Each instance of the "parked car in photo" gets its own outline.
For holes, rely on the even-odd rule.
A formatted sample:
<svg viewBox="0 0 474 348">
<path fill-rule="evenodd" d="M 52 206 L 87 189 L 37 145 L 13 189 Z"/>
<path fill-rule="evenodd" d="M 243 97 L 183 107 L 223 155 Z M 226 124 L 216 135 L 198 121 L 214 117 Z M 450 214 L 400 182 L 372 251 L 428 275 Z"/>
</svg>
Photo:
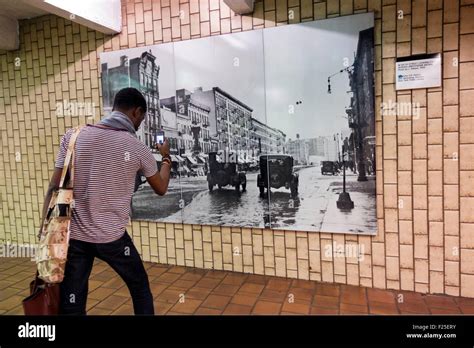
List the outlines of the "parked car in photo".
<svg viewBox="0 0 474 348">
<path fill-rule="evenodd" d="M 265 192 L 265 189 L 285 187 L 285 188 L 290 190 L 291 196 L 292 198 L 296 198 L 298 194 L 298 185 L 299 181 L 298 174 L 294 172 L 293 168 L 294 164 L 294 160 L 291 155 L 271 154 L 266 155 L 261 155 L 259 159 L 260 172 L 257 177 L 257 186 L 259 187 L 260 195 L 263 196 Z"/>
<path fill-rule="evenodd" d="M 197 177 L 199 175 L 197 170 L 196 170 L 193 168 L 191 168 L 189 172 L 188 170 L 187 176 L 190 177 Z"/>
<path fill-rule="evenodd" d="M 239 170 L 238 172 L 237 163 L 227 162 L 222 162 L 218 160 L 217 152 L 209 152 L 209 171 L 207 175 L 207 179 L 209 191 L 212 192 L 215 185 L 220 189 L 223 187 L 230 185 L 234 187 L 236 192 L 240 193 L 240 187 L 244 192 L 246 189 L 246 181 L 247 183 L 245 172 Z"/>
<path fill-rule="evenodd" d="M 322 161 L 321 164 L 321 174 L 323 175 L 327 175 L 329 174 L 334 175 L 338 173 L 338 169 L 336 163 L 332 161 Z"/>
</svg>

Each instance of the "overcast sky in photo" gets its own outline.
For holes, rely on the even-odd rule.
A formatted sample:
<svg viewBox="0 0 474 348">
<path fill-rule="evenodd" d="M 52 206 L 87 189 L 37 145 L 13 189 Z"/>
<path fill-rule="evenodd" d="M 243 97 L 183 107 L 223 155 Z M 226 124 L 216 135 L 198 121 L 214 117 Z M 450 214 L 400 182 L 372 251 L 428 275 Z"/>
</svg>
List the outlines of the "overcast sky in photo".
<svg viewBox="0 0 474 348">
<path fill-rule="evenodd" d="M 301 138 L 330 135 L 343 131 L 348 136 L 349 134 L 345 110 L 350 101 L 348 73 L 338 74 L 331 79 L 332 94 L 327 93 L 327 80 L 329 76 L 344 68 L 344 58 L 348 58 L 349 64 L 353 63 L 359 32 L 374 26 L 373 13 L 367 13 L 324 20 L 281 26 L 277 27 L 176 42 L 105 53 L 101 55 L 101 62 L 108 62 L 110 67 L 118 66 L 120 55 L 126 54 L 131 59 L 150 49 L 160 67 L 159 81 L 160 99 L 174 95 L 176 89 L 185 88 L 192 92 L 197 86 L 207 90 L 213 87 L 219 87 L 253 109 L 253 116 L 273 127 L 282 130 L 288 138 L 295 139 L 298 132 Z M 294 114 L 289 113 L 290 104 L 294 106 Z M 301 105 L 296 105 L 296 101 L 301 101 Z"/>
<path fill-rule="evenodd" d="M 287 134 L 287 138 L 295 139 L 298 132 L 301 138 L 310 138 L 323 135 L 330 135 L 343 131 L 349 136 L 348 122 L 346 118 L 345 109 L 350 104 L 349 83 L 348 74 L 344 72 L 331 78 L 331 86 L 332 94 L 328 94 L 328 77 L 344 68 L 344 58 L 349 58 L 349 64 L 353 63 L 357 46 L 359 31 L 373 27 L 373 13 L 365 14 L 311 22 L 266 29 L 264 33 L 266 96 L 267 104 L 267 123 L 271 126 L 282 130 Z M 289 105 L 294 105 L 294 114 L 289 114 Z M 302 101 L 301 105 L 296 105 L 296 101 Z"/>
</svg>

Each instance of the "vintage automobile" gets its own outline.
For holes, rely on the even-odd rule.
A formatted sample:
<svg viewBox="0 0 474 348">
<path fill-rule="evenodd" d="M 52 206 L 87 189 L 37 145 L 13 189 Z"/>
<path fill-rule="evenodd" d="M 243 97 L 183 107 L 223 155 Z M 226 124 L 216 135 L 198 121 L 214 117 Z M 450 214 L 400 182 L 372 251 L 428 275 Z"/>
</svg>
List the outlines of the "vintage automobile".
<svg viewBox="0 0 474 348">
<path fill-rule="evenodd" d="M 321 174 L 323 175 L 332 174 L 330 175 L 335 175 L 338 171 L 336 163 L 332 161 L 322 161 L 321 164 Z"/>
<path fill-rule="evenodd" d="M 209 191 L 212 192 L 215 185 L 220 189 L 225 186 L 230 185 L 234 187 L 236 192 L 240 193 L 240 187 L 242 188 L 242 192 L 246 190 L 246 177 L 245 172 L 238 171 L 237 167 L 237 163 L 225 161 L 225 159 L 223 159 L 215 152 L 209 152 L 209 171 L 207 175 L 207 179 Z"/>
<path fill-rule="evenodd" d="M 257 186 L 259 187 L 260 195 L 263 196 L 266 188 L 279 188 L 284 186 L 286 189 L 290 189 L 291 197 L 296 198 L 298 194 L 298 185 L 299 181 L 298 174 L 293 172 L 294 161 L 292 155 L 270 154 L 265 155 L 260 155 L 259 160 L 260 172 L 257 177 Z"/>
</svg>

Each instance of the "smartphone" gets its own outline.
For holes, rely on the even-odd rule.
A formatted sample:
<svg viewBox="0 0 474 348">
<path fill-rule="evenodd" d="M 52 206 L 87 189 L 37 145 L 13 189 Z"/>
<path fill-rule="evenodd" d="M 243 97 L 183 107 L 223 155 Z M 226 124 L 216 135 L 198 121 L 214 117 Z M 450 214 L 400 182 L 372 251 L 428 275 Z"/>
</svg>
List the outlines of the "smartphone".
<svg viewBox="0 0 474 348">
<path fill-rule="evenodd" d="M 156 137 L 156 143 L 163 144 L 164 142 L 164 132 L 165 131 L 161 130 L 157 132 Z"/>
</svg>

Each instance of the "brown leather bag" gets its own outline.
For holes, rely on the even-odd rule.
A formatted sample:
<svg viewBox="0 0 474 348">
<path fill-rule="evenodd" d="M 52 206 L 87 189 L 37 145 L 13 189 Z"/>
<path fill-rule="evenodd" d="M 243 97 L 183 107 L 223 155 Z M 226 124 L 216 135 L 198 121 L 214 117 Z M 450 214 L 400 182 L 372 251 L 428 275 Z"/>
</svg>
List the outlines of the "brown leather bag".
<svg viewBox="0 0 474 348">
<path fill-rule="evenodd" d="M 55 315 L 59 314 L 60 299 L 60 282 L 63 280 L 69 240 L 69 230 L 73 204 L 74 153 L 75 142 L 82 126 L 76 128 L 75 132 L 71 137 L 65 159 L 59 187 L 53 194 L 50 201 L 47 215 L 44 218 L 43 227 L 39 236 L 40 240 L 36 253 L 37 270 L 35 278 L 30 284 L 30 295 L 22 301 L 25 315 Z"/>
<path fill-rule="evenodd" d="M 60 297 L 60 284 L 58 283 L 50 284 L 46 283 L 38 277 L 38 273 L 37 273 L 34 280 L 30 284 L 30 295 L 22 301 L 25 316 L 26 315 L 59 315 Z"/>
</svg>

